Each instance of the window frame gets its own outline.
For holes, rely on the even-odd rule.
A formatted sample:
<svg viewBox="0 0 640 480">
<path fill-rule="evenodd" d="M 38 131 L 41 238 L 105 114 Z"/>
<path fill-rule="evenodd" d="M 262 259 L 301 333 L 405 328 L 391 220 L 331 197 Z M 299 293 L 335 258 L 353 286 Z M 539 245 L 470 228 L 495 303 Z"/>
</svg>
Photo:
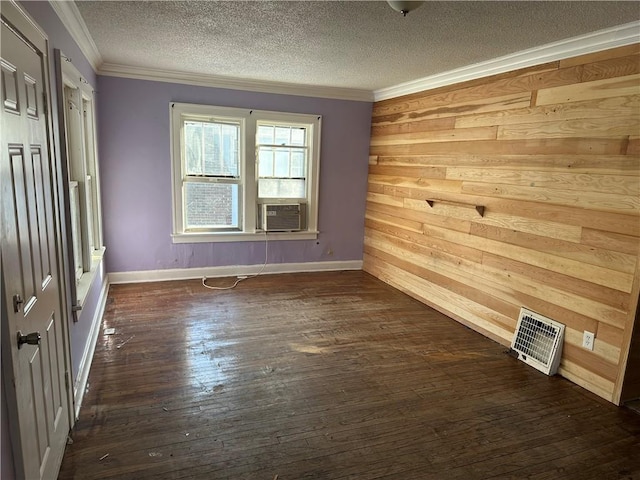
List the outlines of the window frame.
<svg viewBox="0 0 640 480">
<path fill-rule="evenodd" d="M 280 127 L 296 127 L 305 129 L 305 144 L 300 146 L 289 144 L 269 144 L 261 143 L 256 135 L 255 150 L 256 148 L 256 182 L 258 186 L 257 201 L 260 204 L 275 202 L 302 202 L 308 202 L 309 190 L 311 186 L 309 182 L 310 170 L 309 166 L 313 163 L 311 156 L 313 149 L 313 129 L 309 127 L 309 123 L 303 123 L 293 122 L 289 120 L 285 121 L 276 121 L 272 120 L 258 119 L 256 123 L 257 130 L 260 126 L 267 126 L 275 128 Z M 305 155 L 305 174 L 304 178 L 307 192 L 304 197 L 264 197 L 260 196 L 260 179 L 295 179 L 295 177 L 277 177 L 275 174 L 270 177 L 260 175 L 260 147 L 264 147 L 274 149 L 280 148 L 289 149 L 297 149 L 306 150 Z M 275 173 L 275 164 L 273 168 Z M 291 164 L 288 168 L 291 169 Z"/>
<path fill-rule="evenodd" d="M 66 225 L 70 267 L 70 287 L 72 294 L 72 309 L 74 313 L 74 321 L 78 320 L 77 313 L 84 304 L 105 252 L 103 241 L 99 168 L 96 125 L 96 102 L 94 89 L 82 76 L 67 56 L 56 50 L 56 61 L 59 65 L 57 86 L 59 134 L 66 181 L 65 203 L 68 204 Z"/>
<path fill-rule="evenodd" d="M 199 233 L 239 232 L 243 225 L 244 220 L 242 215 L 243 195 L 245 179 L 244 169 L 245 147 L 244 137 L 245 124 L 243 120 L 227 116 L 220 115 L 203 117 L 202 115 L 185 114 L 181 116 L 180 125 L 180 190 L 181 200 L 183 205 L 180 211 L 180 227 L 186 234 Z M 190 121 L 206 123 L 205 122 L 221 124 L 237 124 L 239 132 L 238 145 L 238 177 L 227 177 L 220 175 L 195 175 L 187 173 L 185 165 L 186 160 L 183 154 L 184 124 Z M 238 219 L 238 227 L 224 226 L 208 228 L 204 227 L 189 227 L 185 225 L 186 214 L 184 210 L 184 202 L 185 194 L 184 187 L 188 184 L 196 184 L 207 185 L 211 184 L 222 185 L 237 185 Z"/>
<path fill-rule="evenodd" d="M 306 208 L 306 229 L 294 232 L 269 232 L 270 237 L 280 240 L 293 240 L 318 239 L 318 218 L 321 116 L 313 114 L 303 114 L 174 102 L 170 102 L 171 135 L 172 213 L 172 243 L 179 243 L 255 241 L 264 237 L 264 232 L 257 223 L 259 210 L 257 159 L 258 144 L 256 135 L 258 122 L 303 126 L 309 129 Z M 191 231 L 185 228 L 183 191 L 184 161 L 182 142 L 184 121 L 197 119 L 212 121 L 222 119 L 229 121 L 240 122 L 240 189 L 238 211 L 241 229 L 235 230 L 221 229 L 215 230 Z M 266 199 L 266 203 L 291 203 L 294 199 Z"/>
</svg>

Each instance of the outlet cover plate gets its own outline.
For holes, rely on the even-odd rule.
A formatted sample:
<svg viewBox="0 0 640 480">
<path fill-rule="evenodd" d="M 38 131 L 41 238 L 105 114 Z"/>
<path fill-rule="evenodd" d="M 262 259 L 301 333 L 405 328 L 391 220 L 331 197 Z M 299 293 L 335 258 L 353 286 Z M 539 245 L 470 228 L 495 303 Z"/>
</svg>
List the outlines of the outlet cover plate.
<svg viewBox="0 0 640 480">
<path fill-rule="evenodd" d="M 595 336 L 594 332 L 584 331 L 583 335 L 583 339 L 582 346 L 587 349 L 593 351 L 594 345 Z"/>
</svg>

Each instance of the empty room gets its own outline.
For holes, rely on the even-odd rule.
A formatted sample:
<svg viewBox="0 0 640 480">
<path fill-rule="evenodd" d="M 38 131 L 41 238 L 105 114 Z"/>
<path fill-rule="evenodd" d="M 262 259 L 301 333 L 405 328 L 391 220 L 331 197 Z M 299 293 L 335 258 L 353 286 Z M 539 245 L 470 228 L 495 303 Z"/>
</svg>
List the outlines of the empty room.
<svg viewBox="0 0 640 480">
<path fill-rule="evenodd" d="M 640 1 L 30 1 L 2 0 L 1 78 L 2 110 L 0 181 L 1 200 L 2 352 L 0 475 L 1 479 L 266 479 L 419 479 L 640 479 Z"/>
</svg>

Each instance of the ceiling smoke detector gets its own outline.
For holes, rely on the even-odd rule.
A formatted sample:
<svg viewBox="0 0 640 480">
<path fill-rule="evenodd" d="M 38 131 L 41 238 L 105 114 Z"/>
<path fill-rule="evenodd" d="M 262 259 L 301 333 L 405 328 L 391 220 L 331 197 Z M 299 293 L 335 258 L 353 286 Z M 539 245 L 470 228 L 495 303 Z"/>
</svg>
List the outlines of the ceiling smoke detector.
<svg viewBox="0 0 640 480">
<path fill-rule="evenodd" d="M 409 12 L 414 10 L 420 7 L 425 1 L 402 1 L 388 0 L 387 3 L 395 10 L 399 12 L 405 17 Z"/>
</svg>

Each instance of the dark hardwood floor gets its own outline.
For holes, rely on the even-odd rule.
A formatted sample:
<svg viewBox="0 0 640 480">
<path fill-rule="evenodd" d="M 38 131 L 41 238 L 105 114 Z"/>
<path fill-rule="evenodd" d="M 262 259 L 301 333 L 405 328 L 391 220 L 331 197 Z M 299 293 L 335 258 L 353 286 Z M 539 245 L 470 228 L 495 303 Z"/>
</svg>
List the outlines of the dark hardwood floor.
<svg viewBox="0 0 640 480">
<path fill-rule="evenodd" d="M 60 478 L 185 479 L 396 479 L 640 479 L 640 415 L 612 405 L 559 377 L 548 377 L 504 353 L 506 349 L 360 271 L 266 276 L 245 281 L 232 291 L 209 291 L 195 281 L 111 286 L 103 327 L 115 327 L 115 335 L 100 335 L 81 412 L 63 461 Z M 230 283 L 217 278 L 212 284 Z"/>
</svg>

